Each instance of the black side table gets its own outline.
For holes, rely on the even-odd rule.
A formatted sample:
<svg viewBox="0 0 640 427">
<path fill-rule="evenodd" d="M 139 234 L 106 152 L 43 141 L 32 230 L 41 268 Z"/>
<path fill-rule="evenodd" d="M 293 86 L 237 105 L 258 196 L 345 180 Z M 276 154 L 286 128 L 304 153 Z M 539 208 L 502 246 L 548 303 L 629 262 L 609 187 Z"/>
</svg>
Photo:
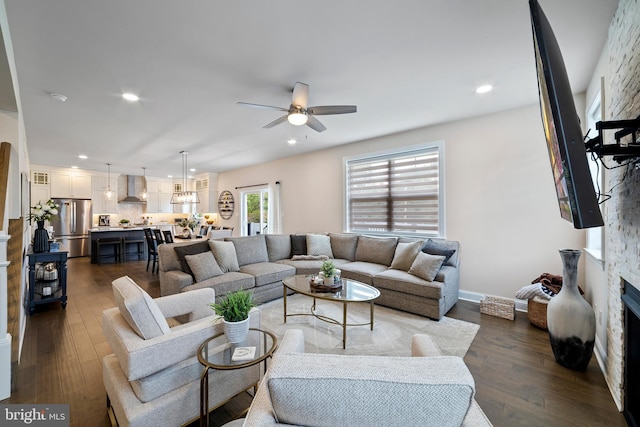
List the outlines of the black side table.
<svg viewBox="0 0 640 427">
<path fill-rule="evenodd" d="M 49 252 L 44 252 L 34 253 L 31 246 L 27 254 L 28 258 L 29 272 L 29 297 L 28 302 L 29 314 L 33 314 L 37 305 L 50 303 L 60 301 L 63 309 L 66 308 L 67 300 L 66 290 L 67 272 L 67 263 L 68 251 L 61 243 L 52 243 Z"/>
</svg>

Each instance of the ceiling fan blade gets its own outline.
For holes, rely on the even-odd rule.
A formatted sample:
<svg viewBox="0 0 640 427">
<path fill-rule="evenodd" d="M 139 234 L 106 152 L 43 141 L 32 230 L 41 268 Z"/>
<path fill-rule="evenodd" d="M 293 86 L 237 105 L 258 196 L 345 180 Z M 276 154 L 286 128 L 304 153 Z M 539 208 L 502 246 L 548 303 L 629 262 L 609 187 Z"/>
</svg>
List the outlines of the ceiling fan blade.
<svg viewBox="0 0 640 427">
<path fill-rule="evenodd" d="M 275 110 L 288 112 L 289 110 L 286 108 L 265 105 L 259 104 L 250 103 L 242 102 L 237 102 L 237 104 L 254 108 L 258 108 Z"/>
<path fill-rule="evenodd" d="M 298 106 L 304 109 L 307 105 L 308 101 L 308 95 L 309 87 L 306 83 L 297 82 L 296 83 L 293 89 L 292 102 L 292 106 Z"/>
<path fill-rule="evenodd" d="M 318 132 L 322 132 L 327 129 L 326 128 L 320 121 L 310 114 L 307 114 L 307 121 L 306 125 Z"/>
<path fill-rule="evenodd" d="M 357 112 L 357 106 L 353 105 L 337 105 L 335 106 L 316 106 L 307 108 L 307 112 L 316 115 L 321 115 L 344 114 L 353 113 Z"/>
<path fill-rule="evenodd" d="M 262 128 L 270 128 L 280 124 L 286 121 L 287 121 L 288 115 L 285 115 L 269 123 Z"/>
</svg>

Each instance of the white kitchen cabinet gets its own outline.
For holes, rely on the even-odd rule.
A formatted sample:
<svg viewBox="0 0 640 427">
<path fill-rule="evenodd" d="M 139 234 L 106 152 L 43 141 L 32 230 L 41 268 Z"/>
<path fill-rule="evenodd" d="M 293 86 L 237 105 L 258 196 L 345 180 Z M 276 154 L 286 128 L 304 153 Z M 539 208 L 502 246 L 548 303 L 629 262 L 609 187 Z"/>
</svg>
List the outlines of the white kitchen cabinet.
<svg viewBox="0 0 640 427">
<path fill-rule="evenodd" d="M 117 182 L 116 178 L 112 177 L 110 187 L 113 192 L 113 195 L 110 200 L 106 197 L 105 193 L 108 187 L 108 178 L 101 176 L 91 176 L 91 184 L 92 214 L 100 214 L 117 213 L 117 197 L 116 190 Z"/>
<path fill-rule="evenodd" d="M 200 202 L 196 207 L 197 212 L 204 213 L 217 213 L 217 183 L 218 173 L 204 173 L 195 176 L 194 185 L 195 183 L 195 191 L 197 191 Z"/>
<path fill-rule="evenodd" d="M 51 172 L 51 183 L 50 192 L 51 198 L 77 198 L 90 199 L 92 196 L 92 191 L 91 176 L 74 174 L 63 172 Z"/>
<path fill-rule="evenodd" d="M 147 200 L 147 213 L 173 213 L 173 208 L 170 202 L 171 200 L 171 194 L 169 193 L 149 192 Z"/>
<path fill-rule="evenodd" d="M 50 199 L 50 190 L 49 185 L 37 185 L 31 184 L 31 207 L 40 202 L 43 203 Z"/>
</svg>

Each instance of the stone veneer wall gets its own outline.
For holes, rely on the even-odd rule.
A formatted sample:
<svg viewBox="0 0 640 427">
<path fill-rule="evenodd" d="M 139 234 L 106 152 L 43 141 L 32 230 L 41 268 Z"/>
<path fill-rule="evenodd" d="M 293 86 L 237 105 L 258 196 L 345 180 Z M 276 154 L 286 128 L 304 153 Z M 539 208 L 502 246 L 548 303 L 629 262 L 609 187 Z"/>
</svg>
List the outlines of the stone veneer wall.
<svg viewBox="0 0 640 427">
<path fill-rule="evenodd" d="M 612 197 L 605 205 L 605 230 L 606 242 L 605 265 L 609 290 L 608 297 L 608 341 L 607 350 L 608 354 L 605 376 L 617 405 L 622 410 L 623 394 L 624 345 L 623 332 L 622 278 L 640 289 L 640 171 L 631 166 L 610 171 L 608 189 L 618 184 L 612 192 Z M 608 92 L 604 94 L 607 120 L 633 119 L 640 115 L 640 0 L 620 0 L 618 8 L 609 28 L 608 40 L 610 55 L 607 72 L 609 81 L 606 85 Z M 608 131 L 605 135 L 609 144 L 613 139 L 613 131 Z M 616 165 L 611 159 L 607 159 L 607 164 Z"/>
</svg>

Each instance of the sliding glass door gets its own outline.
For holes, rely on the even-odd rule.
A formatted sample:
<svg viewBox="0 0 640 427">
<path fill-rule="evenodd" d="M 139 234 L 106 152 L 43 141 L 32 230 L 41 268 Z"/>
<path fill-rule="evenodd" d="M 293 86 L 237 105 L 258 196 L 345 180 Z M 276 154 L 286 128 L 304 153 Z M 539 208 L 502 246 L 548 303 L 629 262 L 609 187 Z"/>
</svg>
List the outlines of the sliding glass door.
<svg viewBox="0 0 640 427">
<path fill-rule="evenodd" d="M 269 192 L 268 188 L 263 188 L 242 192 L 241 195 L 242 202 L 241 207 L 241 235 L 245 236 L 261 234 L 265 234 L 268 232 L 269 204 Z"/>
</svg>

